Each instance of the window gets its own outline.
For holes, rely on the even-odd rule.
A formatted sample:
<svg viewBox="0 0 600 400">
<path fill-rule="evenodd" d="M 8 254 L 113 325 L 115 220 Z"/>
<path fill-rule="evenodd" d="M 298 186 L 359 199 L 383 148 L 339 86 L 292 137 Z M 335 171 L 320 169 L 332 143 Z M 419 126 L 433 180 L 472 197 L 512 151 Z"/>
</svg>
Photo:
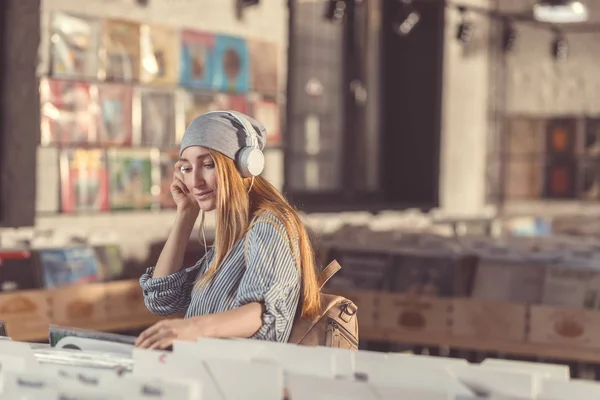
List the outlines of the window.
<svg viewBox="0 0 600 400">
<path fill-rule="evenodd" d="M 444 4 L 430 3 L 419 4 L 422 19 L 408 36 L 400 35 L 393 29 L 403 3 L 382 0 L 356 1 L 328 1 L 290 0 L 287 108 L 285 144 L 285 177 L 284 192 L 300 208 L 307 211 L 381 210 L 414 207 L 428 208 L 437 206 L 441 112 L 442 65 L 444 34 Z M 325 7 L 333 3 L 345 4 L 343 19 L 338 23 L 325 18 Z"/>
</svg>

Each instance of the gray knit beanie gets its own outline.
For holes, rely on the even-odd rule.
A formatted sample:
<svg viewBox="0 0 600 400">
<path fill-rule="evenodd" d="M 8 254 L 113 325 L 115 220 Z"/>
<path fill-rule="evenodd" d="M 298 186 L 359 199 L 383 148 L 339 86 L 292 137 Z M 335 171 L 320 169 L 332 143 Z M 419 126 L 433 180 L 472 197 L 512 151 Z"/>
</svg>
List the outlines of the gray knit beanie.
<svg viewBox="0 0 600 400">
<path fill-rule="evenodd" d="M 205 113 L 195 118 L 186 129 L 180 147 L 180 156 L 187 147 L 194 146 L 200 146 L 218 151 L 237 162 L 237 154 L 241 148 L 251 145 L 252 141 L 238 120 L 227 111 L 219 111 Z M 247 115 L 237 112 L 246 118 L 255 129 L 260 151 L 264 149 L 266 142 L 266 128 L 260 123 Z"/>
</svg>

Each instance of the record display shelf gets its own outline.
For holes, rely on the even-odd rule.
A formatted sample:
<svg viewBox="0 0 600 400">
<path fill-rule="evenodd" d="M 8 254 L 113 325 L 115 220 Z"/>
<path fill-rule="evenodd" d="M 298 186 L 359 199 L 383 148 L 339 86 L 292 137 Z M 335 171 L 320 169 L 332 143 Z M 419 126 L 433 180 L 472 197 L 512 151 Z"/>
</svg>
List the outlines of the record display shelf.
<svg viewBox="0 0 600 400">
<path fill-rule="evenodd" d="M 137 280 L 119 281 L 78 285 L 49 290 L 35 290 L 19 291 L 0 294 L 0 319 L 5 322 L 8 333 L 14 340 L 27 341 L 43 341 L 48 339 L 48 328 L 50 324 L 54 324 L 103 331 L 116 331 L 134 329 L 142 329 L 153 324 L 163 318 L 152 314 L 145 308 L 142 292 Z"/>
<path fill-rule="evenodd" d="M 534 358 L 544 358 L 600 364 L 600 311 L 575 308 L 500 302 L 490 302 L 467 298 L 442 298 L 415 296 L 373 291 L 360 291 L 335 289 L 334 293 L 352 299 L 358 306 L 359 339 L 401 343 L 413 345 L 497 353 Z"/>
<path fill-rule="evenodd" d="M 595 310 L 512 303 L 489 302 L 467 298 L 442 298 L 414 296 L 376 291 L 335 289 L 335 293 L 351 299 L 358 305 L 360 341 L 371 340 L 475 351 L 504 353 L 509 355 L 558 359 L 581 362 L 600 363 L 600 312 Z M 32 290 L 0 294 L 0 319 L 5 322 L 9 336 L 16 340 L 27 341 L 47 341 L 49 324 L 53 324 L 102 331 L 115 331 L 145 328 L 164 318 L 150 313 L 145 307 L 142 292 L 137 280 L 120 281 L 79 285 L 50 290 Z"/>
</svg>

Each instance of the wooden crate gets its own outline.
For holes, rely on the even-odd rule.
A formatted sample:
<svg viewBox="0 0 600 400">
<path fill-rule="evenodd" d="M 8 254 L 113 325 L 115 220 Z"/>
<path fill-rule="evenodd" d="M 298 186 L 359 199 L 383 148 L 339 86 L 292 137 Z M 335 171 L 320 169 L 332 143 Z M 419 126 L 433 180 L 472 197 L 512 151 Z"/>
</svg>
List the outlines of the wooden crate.
<svg viewBox="0 0 600 400">
<path fill-rule="evenodd" d="M 541 306 L 536 305 L 530 307 L 530 325 L 529 334 L 527 338 L 528 342 L 533 343 L 561 345 L 576 347 L 600 348 L 600 312 L 574 308 Z"/>
<path fill-rule="evenodd" d="M 424 333 L 434 335 L 449 335 L 451 330 L 449 322 L 451 301 L 449 299 L 429 297 L 416 297 L 399 294 L 387 293 L 379 293 L 375 301 L 375 306 L 378 310 L 376 323 L 378 329 L 392 333 Z"/>
<path fill-rule="evenodd" d="M 115 318 L 120 319 L 135 316 L 151 315 L 145 305 L 142 290 L 138 280 L 126 280 L 124 281 L 109 282 L 104 284 L 106 297 L 106 311 L 109 319 Z"/>
<path fill-rule="evenodd" d="M 461 299 L 457 298 L 452 300 L 452 335 L 459 337 L 471 337 L 481 339 L 503 340 L 521 342 L 525 341 L 527 321 L 527 305 L 523 304 L 483 301 L 471 299 Z"/>
<path fill-rule="evenodd" d="M 101 283 L 77 285 L 50 290 L 49 293 L 51 301 L 51 320 L 53 324 L 76 326 L 82 326 L 99 321 L 103 321 L 107 319 L 105 292 L 105 286 Z"/>
<path fill-rule="evenodd" d="M 15 340 L 28 340 L 48 336 L 48 328 L 50 321 L 50 308 L 48 296 L 46 291 L 32 290 L 7 293 L 0 294 L 0 318 L 6 322 L 7 334 Z"/>
</svg>

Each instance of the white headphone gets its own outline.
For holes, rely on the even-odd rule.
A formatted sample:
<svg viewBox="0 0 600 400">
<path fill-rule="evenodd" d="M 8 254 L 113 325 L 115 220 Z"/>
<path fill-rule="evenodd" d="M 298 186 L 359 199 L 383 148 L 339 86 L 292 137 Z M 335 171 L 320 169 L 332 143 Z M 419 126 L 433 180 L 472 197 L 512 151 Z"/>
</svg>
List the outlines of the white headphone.
<svg viewBox="0 0 600 400">
<path fill-rule="evenodd" d="M 257 135 L 254 127 L 243 114 L 233 111 L 225 111 L 234 117 L 243 127 L 247 138 L 250 139 L 250 144 L 240 150 L 236 162 L 238 169 L 243 177 L 254 177 L 259 175 L 264 171 L 265 161 L 264 155 L 260 149 Z"/>
<path fill-rule="evenodd" d="M 235 161 L 239 172 L 245 178 L 258 176 L 264 171 L 265 161 L 264 155 L 260 149 L 258 138 L 256 134 L 256 130 L 244 115 L 238 112 L 231 110 L 227 110 L 225 111 L 213 111 L 208 113 L 220 113 L 224 112 L 235 118 L 242 126 L 247 138 L 250 142 L 246 141 L 246 146 L 241 148 Z"/>
</svg>

